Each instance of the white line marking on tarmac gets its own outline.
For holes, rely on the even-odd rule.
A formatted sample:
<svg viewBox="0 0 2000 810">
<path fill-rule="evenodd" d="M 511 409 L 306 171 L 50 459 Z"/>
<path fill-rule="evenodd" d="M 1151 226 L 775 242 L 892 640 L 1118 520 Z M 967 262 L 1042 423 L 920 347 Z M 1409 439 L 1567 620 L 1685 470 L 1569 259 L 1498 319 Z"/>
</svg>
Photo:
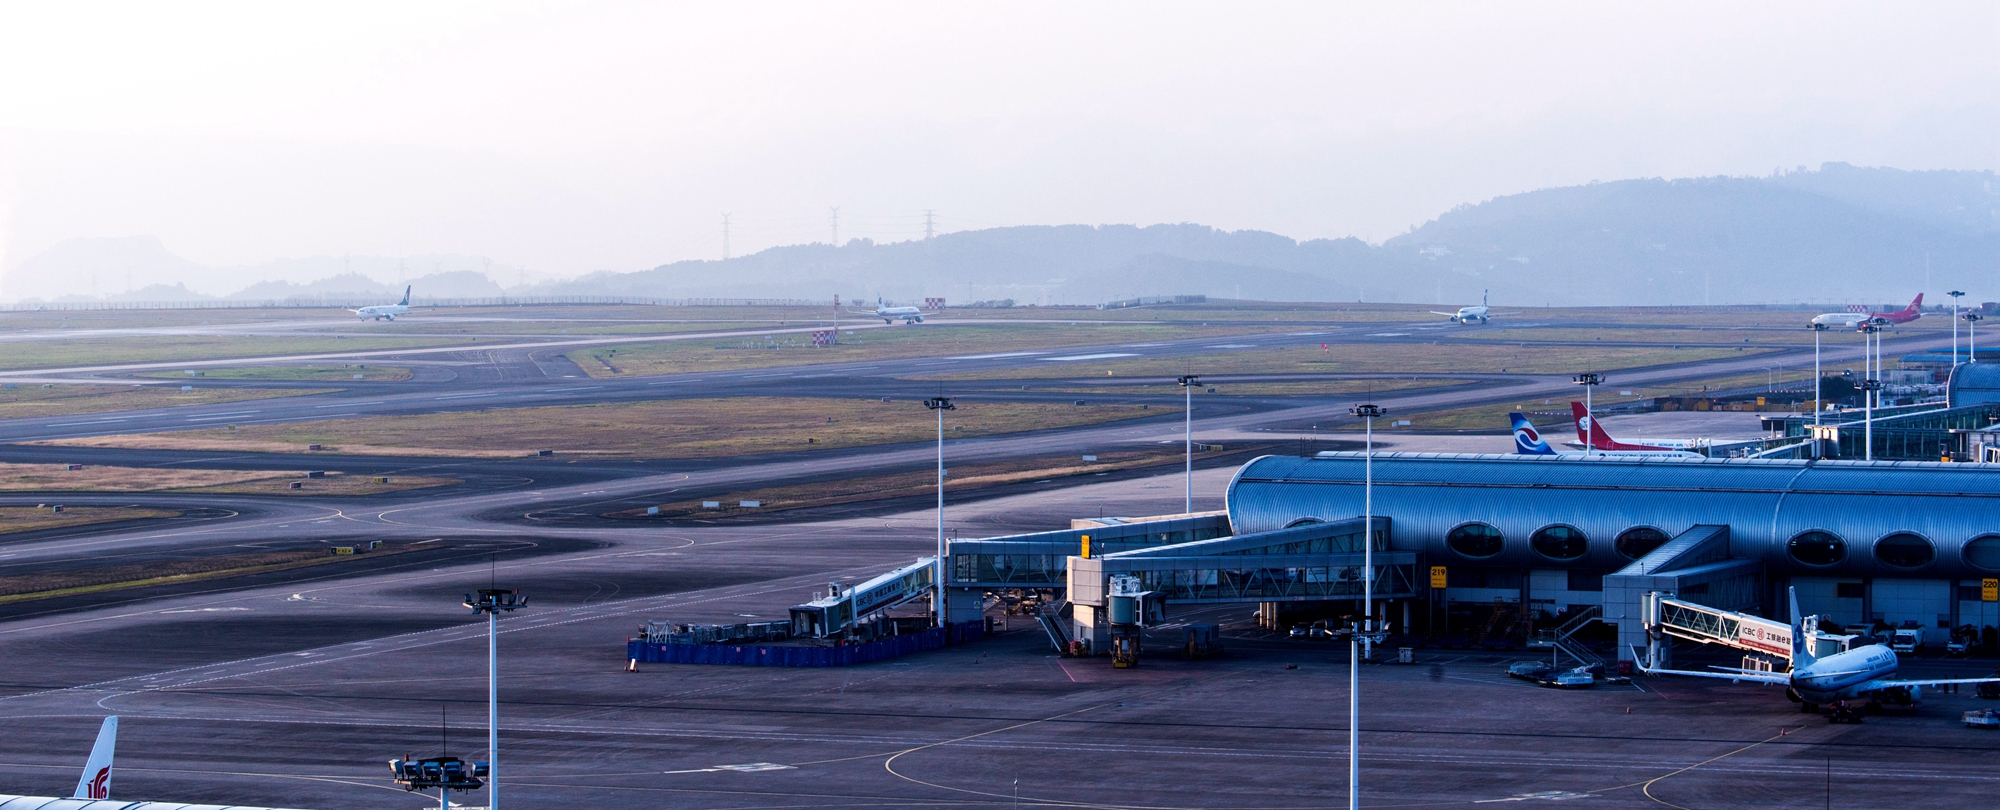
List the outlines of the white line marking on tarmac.
<svg viewBox="0 0 2000 810">
<path fill-rule="evenodd" d="M 110 423 L 128 421 L 128 418 L 118 418 L 116 419 L 105 419 L 79 422 L 63 423 L 59 423 L 48 425 L 52 427 L 73 426 Z"/>
<path fill-rule="evenodd" d="M 1047 353 L 1039 351 L 1023 351 L 1021 352 L 1011 352 L 948 357 L 951 360 L 977 360 L 1035 356 Z"/>
<path fill-rule="evenodd" d="M 382 404 L 386 401 L 363 401 L 365 402 L 343 403 L 338 403 L 316 406 L 312 406 L 316 409 L 356 406 L 378 404 Z"/>
<path fill-rule="evenodd" d="M 1135 353 L 1099 353 L 1095 354 L 1050 357 L 1040 358 L 1045 361 L 1067 362 L 1139 356 Z"/>
</svg>

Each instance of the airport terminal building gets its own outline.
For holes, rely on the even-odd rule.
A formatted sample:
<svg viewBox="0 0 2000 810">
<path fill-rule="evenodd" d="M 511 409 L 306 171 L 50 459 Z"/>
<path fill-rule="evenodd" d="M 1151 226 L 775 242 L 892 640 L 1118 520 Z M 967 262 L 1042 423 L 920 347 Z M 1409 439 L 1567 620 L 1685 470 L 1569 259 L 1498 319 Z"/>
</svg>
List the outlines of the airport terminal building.
<svg viewBox="0 0 2000 810">
<path fill-rule="evenodd" d="M 1992 579 L 2000 574 L 2000 476 L 1982 465 L 1936 463 L 1424 454 L 1377 454 L 1373 461 L 1374 513 L 1387 521 L 1387 550 L 1417 555 L 1428 572 L 1418 614 L 1447 625 L 1453 616 L 1526 606 L 1528 616 L 1557 616 L 1595 607 L 1628 631 L 1642 592 L 1661 591 L 1716 607 L 1782 618 L 1785 588 L 1796 585 L 1803 610 L 1850 626 L 1917 622 L 1941 642 L 1949 628 L 2000 624 Z M 1363 512 L 1364 455 L 1327 452 L 1316 457 L 1264 457 L 1242 467 L 1228 489 L 1228 515 L 1236 532 L 1251 533 L 1355 516 Z"/>
</svg>

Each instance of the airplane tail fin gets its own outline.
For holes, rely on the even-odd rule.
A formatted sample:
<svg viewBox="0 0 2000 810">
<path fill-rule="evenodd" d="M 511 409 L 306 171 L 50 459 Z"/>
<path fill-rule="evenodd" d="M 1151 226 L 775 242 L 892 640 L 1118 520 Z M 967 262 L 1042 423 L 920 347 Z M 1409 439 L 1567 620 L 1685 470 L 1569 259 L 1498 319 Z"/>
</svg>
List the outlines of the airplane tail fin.
<svg viewBox="0 0 2000 810">
<path fill-rule="evenodd" d="M 411 286 L 406 286 L 406 290 L 404 295 L 398 305 L 401 306 L 408 306 L 410 299 Z"/>
<path fill-rule="evenodd" d="M 1791 629 L 1792 662 L 1795 669 L 1813 660 L 1813 637 L 1817 632 L 1817 616 L 1809 623 L 1801 616 L 1795 586 L 1788 588 Z"/>
<path fill-rule="evenodd" d="M 118 716 L 109 716 L 104 720 L 72 799 L 108 800 Z"/>
<path fill-rule="evenodd" d="M 1490 290 L 1482 290 L 1482 307 L 1489 306 L 1488 299 Z"/>
<path fill-rule="evenodd" d="M 1924 294 L 1920 292 L 1916 296 L 1911 303 L 1906 309 L 1907 312 L 1915 312 L 1920 310 L 1923 302 Z"/>
<path fill-rule="evenodd" d="M 1552 455 L 1556 453 L 1539 434 L 1537 430 L 1524 414 L 1516 412 L 1509 415 L 1516 444 L 1516 453 L 1530 455 Z"/>
<path fill-rule="evenodd" d="M 1579 441 L 1583 442 L 1588 449 L 1599 450 L 1609 450 L 1618 449 L 1618 443 L 1606 433 L 1583 403 L 1572 401 L 1572 412 Z"/>
</svg>

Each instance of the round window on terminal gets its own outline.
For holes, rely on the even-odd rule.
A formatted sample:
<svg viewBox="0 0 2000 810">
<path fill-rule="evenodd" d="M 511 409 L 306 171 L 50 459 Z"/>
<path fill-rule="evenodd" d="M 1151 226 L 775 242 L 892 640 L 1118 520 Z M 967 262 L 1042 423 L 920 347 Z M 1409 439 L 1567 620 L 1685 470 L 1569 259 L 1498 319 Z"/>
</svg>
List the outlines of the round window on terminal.
<svg viewBox="0 0 2000 810">
<path fill-rule="evenodd" d="M 1452 529 L 1448 534 L 1446 539 L 1448 547 L 1457 553 L 1469 558 L 1479 559 L 1497 556 L 1504 548 L 1504 537 L 1498 529 L 1483 523 L 1468 523 Z"/>
<path fill-rule="evenodd" d="M 1573 560 L 1583 557 L 1588 549 L 1588 541 L 1584 534 L 1576 528 L 1565 525 L 1551 525 L 1536 531 L 1530 538 L 1531 547 L 1540 555 L 1556 560 Z"/>
<path fill-rule="evenodd" d="M 1913 569 L 1927 566 L 1934 560 L 1935 550 L 1930 541 L 1915 533 L 1901 532 L 1886 536 L 1876 542 L 1874 552 L 1876 559 L 1885 564 L 1900 568 Z"/>
<path fill-rule="evenodd" d="M 1964 560 L 1969 566 L 1983 571 L 1992 572 L 2000 571 L 2000 535 L 1985 535 L 1974 539 L 1966 543 L 1962 552 Z"/>
<path fill-rule="evenodd" d="M 1787 553 L 1794 560 L 1807 566 L 1831 566 L 1844 561 L 1846 554 L 1845 541 L 1828 531 L 1812 530 L 1795 535 L 1787 542 Z"/>
<path fill-rule="evenodd" d="M 1650 553 L 1666 543 L 1670 538 L 1664 531 L 1650 526 L 1639 526 L 1625 530 L 1616 537 L 1614 545 L 1617 552 L 1627 558 L 1635 560 Z"/>
</svg>

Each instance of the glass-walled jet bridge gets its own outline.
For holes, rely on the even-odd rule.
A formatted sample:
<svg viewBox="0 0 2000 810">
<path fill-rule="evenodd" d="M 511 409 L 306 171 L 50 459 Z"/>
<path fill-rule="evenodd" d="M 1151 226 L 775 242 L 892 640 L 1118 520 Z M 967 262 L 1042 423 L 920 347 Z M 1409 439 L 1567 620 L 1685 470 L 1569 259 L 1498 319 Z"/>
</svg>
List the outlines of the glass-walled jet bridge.
<svg viewBox="0 0 2000 810">
<path fill-rule="evenodd" d="M 1307 521 L 1280 530 L 1233 535 L 1227 514 L 1216 512 L 1143 519 L 1106 518 L 1076 521 L 1071 529 L 984 539 L 950 541 L 946 590 L 952 617 L 977 616 L 990 595 L 1037 597 L 1047 618 L 1071 605 L 1068 627 L 1045 622 L 1059 645 L 1072 638 L 1090 641 L 1092 649 L 1102 649 L 1108 628 L 1107 597 L 1112 577 L 1132 577 L 1157 601 L 1167 605 L 1251 603 L 1275 616 L 1278 603 L 1317 601 L 1361 601 L 1366 571 L 1363 520 Z M 792 609 L 793 635 L 824 638 L 852 635 L 867 628 L 887 610 L 932 594 L 932 560 L 924 559 Z M 1407 602 L 1424 591 L 1418 552 L 1389 550 L 1390 519 L 1378 516 L 1373 522 L 1373 592 L 1379 603 Z"/>
</svg>

